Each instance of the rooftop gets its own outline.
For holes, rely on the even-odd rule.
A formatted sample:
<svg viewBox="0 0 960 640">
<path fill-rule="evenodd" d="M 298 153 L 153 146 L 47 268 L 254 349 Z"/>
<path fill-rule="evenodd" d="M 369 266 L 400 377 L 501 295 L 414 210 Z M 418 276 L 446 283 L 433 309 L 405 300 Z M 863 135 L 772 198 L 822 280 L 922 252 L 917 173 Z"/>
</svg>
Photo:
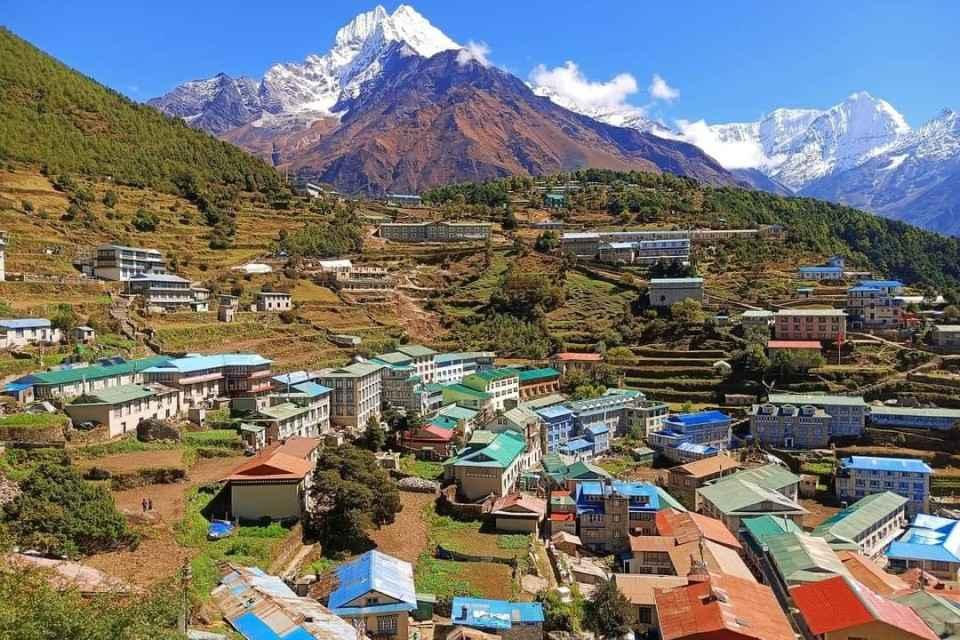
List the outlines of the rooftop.
<svg viewBox="0 0 960 640">
<path fill-rule="evenodd" d="M 895 575 L 886 572 L 873 560 L 853 551 L 846 550 L 838 552 L 838 556 L 852 577 L 873 591 L 881 595 L 888 596 L 908 591 L 912 588 L 906 581 Z"/>
<path fill-rule="evenodd" d="M 670 509 L 659 511 L 656 515 L 656 529 L 661 536 L 672 536 L 682 543 L 703 539 L 710 540 L 735 549 L 740 549 L 741 545 L 734 534 L 720 521 L 694 512 L 681 512 Z"/>
<path fill-rule="evenodd" d="M 797 532 L 791 532 L 768 537 L 764 541 L 769 555 L 781 576 L 788 585 L 799 584 L 818 581 L 838 575 L 849 576 L 849 573 L 839 558 L 824 539 Z"/>
<path fill-rule="evenodd" d="M 451 609 L 451 622 L 456 624 L 484 629 L 509 629 L 515 624 L 542 624 L 544 620 L 543 606 L 539 603 L 533 602 L 518 602 L 462 597 L 454 597 Z"/>
<path fill-rule="evenodd" d="M 25 378 L 35 384 L 52 385 L 61 385 L 125 375 L 137 372 L 141 372 L 153 367 L 169 362 L 170 358 L 163 356 L 153 356 L 143 359 L 133 360 L 107 365 L 96 365 L 36 373 L 30 375 Z"/>
<path fill-rule="evenodd" d="M 960 521 L 926 514 L 918 514 L 903 535 L 889 546 L 885 553 L 888 558 L 941 561 L 942 562 L 960 563 Z"/>
<path fill-rule="evenodd" d="M 0 320 L 0 328 L 11 329 L 24 329 L 47 328 L 51 327 L 51 321 L 47 319 L 37 318 L 24 318 L 22 319 L 8 319 Z"/>
<path fill-rule="evenodd" d="M 373 374 L 379 371 L 384 366 L 375 363 L 363 362 L 357 362 L 340 367 L 324 369 L 319 372 L 319 378 L 351 378 L 362 377 Z"/>
<path fill-rule="evenodd" d="M 602 355 L 595 353 L 562 352 L 554 355 L 553 358 L 560 361 L 573 361 L 596 362 L 602 361 Z"/>
<path fill-rule="evenodd" d="M 160 385 L 141 385 L 132 384 L 105 388 L 92 394 L 86 394 L 75 399 L 70 405 L 82 405 L 97 404 L 114 405 L 155 396 L 158 392 L 174 390 Z"/>
<path fill-rule="evenodd" d="M 509 430 L 497 434 L 489 443 L 475 447 L 469 447 L 460 453 L 451 464 L 457 465 L 508 468 L 518 458 L 525 448 L 523 436 Z"/>
<path fill-rule="evenodd" d="M 696 426 L 725 421 L 730 421 L 731 417 L 721 411 L 712 410 L 693 413 L 679 414 L 674 414 L 668 417 L 668 421 L 678 423 L 686 427 Z"/>
<path fill-rule="evenodd" d="M 885 416 L 915 416 L 945 418 L 960 420 L 960 409 L 939 408 L 935 407 L 931 408 L 909 407 L 880 405 L 870 406 L 870 411 L 871 415 Z"/>
<path fill-rule="evenodd" d="M 681 278 L 653 278 L 649 281 L 652 286 L 688 285 L 698 284 L 703 285 L 704 279 L 700 277 L 683 277 Z"/>
<path fill-rule="evenodd" d="M 813 316 L 817 317 L 822 316 L 839 317 L 846 316 L 846 312 L 839 309 L 828 308 L 822 309 L 800 308 L 794 309 L 779 309 L 776 314 L 779 317 L 804 316 Z"/>
<path fill-rule="evenodd" d="M 634 605 L 643 605 L 650 606 L 655 604 L 655 591 L 684 586 L 688 585 L 688 578 L 684 576 L 667 576 L 632 574 L 614 574 L 618 590 Z"/>
<path fill-rule="evenodd" d="M 832 578 L 795 587 L 790 592 L 793 600 L 813 635 L 824 635 L 878 622 L 894 627 L 898 631 L 901 638 L 921 638 L 925 640 L 939 640 L 937 636 L 912 609 L 875 593 L 852 578 L 845 576 L 837 576 Z"/>
<path fill-rule="evenodd" d="M 269 365 L 272 361 L 254 353 L 233 353 L 229 354 L 199 355 L 173 359 L 149 369 L 145 373 L 189 373 L 206 370 L 240 366 L 254 366 Z"/>
<path fill-rule="evenodd" d="M 560 376 L 560 372 L 554 368 L 546 367 L 547 368 L 527 369 L 518 371 L 519 380 L 521 384 L 533 382 L 546 379 L 556 378 Z"/>
<path fill-rule="evenodd" d="M 375 609 L 376 605 L 369 607 L 354 602 L 359 598 L 372 591 L 376 591 L 405 605 L 405 610 L 411 611 L 418 607 L 414 585 L 412 564 L 374 550 L 365 553 L 355 560 L 344 564 L 336 569 L 337 587 L 329 596 L 329 607 L 337 614 L 351 613 L 364 608 Z"/>
<path fill-rule="evenodd" d="M 411 357 L 417 358 L 418 357 L 427 357 L 436 355 L 437 352 L 427 347 L 416 344 L 406 344 L 398 347 L 397 351 Z"/>
<path fill-rule="evenodd" d="M 795 522 L 790 518 L 771 515 L 763 515 L 759 516 L 745 518 L 740 522 L 758 545 L 763 545 L 768 538 L 774 537 L 786 533 L 802 533 L 803 529 Z"/>
<path fill-rule="evenodd" d="M 770 349 L 778 349 L 819 350 L 822 348 L 822 344 L 818 341 L 790 340 L 769 340 L 767 346 Z"/>
<path fill-rule="evenodd" d="M 671 472 L 677 471 L 695 478 L 701 478 L 718 474 L 724 471 L 731 472 L 739 469 L 739 463 L 734 459 L 724 454 L 701 459 L 671 469 Z"/>
<path fill-rule="evenodd" d="M 815 528 L 812 535 L 823 538 L 830 543 L 838 542 L 852 544 L 856 544 L 858 537 L 888 518 L 894 513 L 904 508 L 908 500 L 900 495 L 887 491 L 866 496 L 832 516 Z"/>
<path fill-rule="evenodd" d="M 888 458 L 865 456 L 853 456 L 841 459 L 841 469 L 865 470 L 873 470 L 891 472 L 901 472 L 927 474 L 933 474 L 933 470 L 921 460 L 908 458 Z"/>
<path fill-rule="evenodd" d="M 775 404 L 809 405 L 818 406 L 867 406 L 862 396 L 848 396 L 821 394 L 803 394 L 781 393 L 772 393 L 768 395 L 768 403 Z"/>
</svg>

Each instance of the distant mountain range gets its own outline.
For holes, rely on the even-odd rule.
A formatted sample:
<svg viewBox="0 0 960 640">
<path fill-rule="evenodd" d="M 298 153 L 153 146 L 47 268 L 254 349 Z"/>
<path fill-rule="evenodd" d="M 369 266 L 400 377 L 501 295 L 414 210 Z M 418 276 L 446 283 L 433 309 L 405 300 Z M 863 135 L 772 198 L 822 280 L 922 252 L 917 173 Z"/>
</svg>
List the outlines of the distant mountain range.
<svg viewBox="0 0 960 640">
<path fill-rule="evenodd" d="M 299 174 L 323 180 L 349 192 L 417 191 L 443 182 L 478 179 L 514 173 L 541 174 L 584 166 L 671 171 L 713 184 L 744 184 L 783 195 L 807 195 L 849 204 L 946 233 L 960 234 L 960 133 L 955 112 L 948 110 L 915 132 L 887 101 L 859 91 L 830 109 L 777 109 L 755 122 L 705 125 L 708 141 L 681 126 L 676 129 L 647 118 L 641 109 L 601 110 L 524 81 L 488 64 L 482 53 L 456 43 L 410 7 L 403 4 L 390 14 L 380 7 L 357 16 L 337 32 L 331 49 L 325 54 L 308 56 L 303 63 L 273 65 L 261 79 L 223 75 L 185 83 L 148 104 Z"/>
</svg>

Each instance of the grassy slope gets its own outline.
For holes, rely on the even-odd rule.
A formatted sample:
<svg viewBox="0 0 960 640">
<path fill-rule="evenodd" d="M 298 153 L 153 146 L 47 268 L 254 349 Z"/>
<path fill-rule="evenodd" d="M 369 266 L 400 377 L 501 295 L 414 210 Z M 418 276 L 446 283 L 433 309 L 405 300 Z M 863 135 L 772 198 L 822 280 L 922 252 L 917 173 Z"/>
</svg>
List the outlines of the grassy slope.
<svg viewBox="0 0 960 640">
<path fill-rule="evenodd" d="M 204 181 L 235 184 L 252 190 L 276 187 L 280 184 L 279 176 L 267 165 L 234 147 L 188 127 L 180 121 L 163 115 L 148 106 L 137 104 L 71 69 L 4 29 L 0 29 L 0 157 L 47 164 L 51 171 L 110 176 L 119 183 L 148 186 L 170 192 L 178 175 L 192 174 Z"/>
</svg>

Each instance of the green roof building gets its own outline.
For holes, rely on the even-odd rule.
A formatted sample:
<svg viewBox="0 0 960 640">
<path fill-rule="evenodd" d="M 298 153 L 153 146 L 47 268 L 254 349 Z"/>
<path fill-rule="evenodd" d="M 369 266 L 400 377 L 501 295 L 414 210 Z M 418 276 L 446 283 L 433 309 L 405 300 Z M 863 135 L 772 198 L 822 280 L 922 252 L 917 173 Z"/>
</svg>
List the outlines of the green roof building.
<svg viewBox="0 0 960 640">
<path fill-rule="evenodd" d="M 815 528 L 812 535 L 826 540 L 834 550 L 854 550 L 869 558 L 875 557 L 902 533 L 907 524 L 907 498 L 888 491 L 867 496 L 838 512 Z"/>
<path fill-rule="evenodd" d="M 495 434 L 482 430 L 478 430 L 473 433 L 467 446 L 453 458 L 445 462 L 445 476 L 457 482 L 462 497 L 469 501 L 475 501 L 491 496 L 501 497 L 509 494 L 516 484 L 522 471 L 521 461 L 525 446 L 523 435 L 510 430 Z"/>
<path fill-rule="evenodd" d="M 40 400 L 55 398 L 68 398 L 100 391 L 109 387 L 143 383 L 143 372 L 147 369 L 167 363 L 171 358 L 164 356 L 155 356 L 151 357 L 119 362 L 111 364 L 103 364 L 35 373 L 20 379 L 18 382 L 32 383 L 35 397 Z"/>
<path fill-rule="evenodd" d="M 783 580 L 789 587 L 812 582 L 817 582 L 840 575 L 850 578 L 852 577 L 837 555 L 827 542 L 821 538 L 810 536 L 803 533 L 792 532 L 766 538 L 765 543 L 770 561 Z"/>
<path fill-rule="evenodd" d="M 741 471 L 717 480 L 697 490 L 703 514 L 722 520 L 733 533 L 740 533 L 742 519 L 765 515 L 771 515 L 791 518 L 799 522 L 807 511 L 796 502 L 800 478 L 781 465 L 771 464 L 762 467 Z"/>
</svg>

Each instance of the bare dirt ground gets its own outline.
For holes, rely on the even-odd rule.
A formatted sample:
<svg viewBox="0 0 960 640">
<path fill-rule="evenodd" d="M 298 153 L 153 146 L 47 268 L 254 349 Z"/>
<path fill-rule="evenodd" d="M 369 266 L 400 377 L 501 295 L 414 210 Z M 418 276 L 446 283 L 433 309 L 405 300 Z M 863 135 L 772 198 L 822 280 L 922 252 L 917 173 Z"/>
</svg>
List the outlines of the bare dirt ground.
<svg viewBox="0 0 960 640">
<path fill-rule="evenodd" d="M 170 467 L 182 467 L 183 452 L 179 448 L 170 450 L 144 451 L 120 454 L 82 461 L 79 465 L 81 469 L 87 469 L 93 467 L 103 468 L 117 474 L 133 472 L 143 468 Z"/>
<path fill-rule="evenodd" d="M 381 552 L 394 556 L 416 565 L 417 560 L 428 544 L 428 527 L 423 517 L 423 512 L 426 506 L 435 500 L 435 496 L 431 494 L 400 491 L 400 495 L 403 509 L 397 516 L 393 523 L 370 533 L 370 538 L 374 541 Z"/>
<path fill-rule="evenodd" d="M 152 485 L 112 493 L 118 509 L 130 513 L 142 513 L 142 500 L 146 497 L 151 499 L 156 520 L 153 524 L 134 525 L 143 538 L 136 549 L 99 554 L 88 559 L 86 564 L 138 586 L 147 586 L 174 576 L 191 555 L 191 550 L 180 547 L 174 539 L 174 527 L 184 516 L 187 492 L 192 487 L 221 479 L 233 468 L 246 458 L 240 457 L 201 459 L 190 471 L 187 482 L 162 485 Z M 112 458 L 126 457 L 134 454 L 123 454 Z M 112 463 L 112 459 L 106 458 L 102 462 Z M 148 452 L 153 454 L 166 452 Z"/>
</svg>

